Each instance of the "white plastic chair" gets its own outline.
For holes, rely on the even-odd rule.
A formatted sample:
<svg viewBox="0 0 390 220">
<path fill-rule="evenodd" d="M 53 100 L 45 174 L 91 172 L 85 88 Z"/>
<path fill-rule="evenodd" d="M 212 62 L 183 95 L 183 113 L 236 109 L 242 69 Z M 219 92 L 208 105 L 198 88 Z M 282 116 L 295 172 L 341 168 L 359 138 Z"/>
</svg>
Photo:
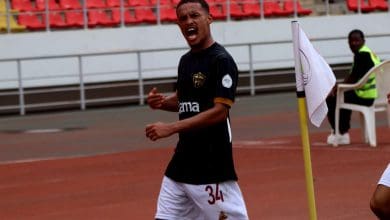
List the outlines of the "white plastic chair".
<svg viewBox="0 0 390 220">
<path fill-rule="evenodd" d="M 340 109 L 347 109 L 360 112 L 360 120 L 363 130 L 362 130 L 365 142 L 370 144 L 371 147 L 376 147 L 377 144 L 376 135 L 375 112 L 387 111 L 387 123 L 390 128 L 390 106 L 387 101 L 387 95 L 390 91 L 390 60 L 387 60 L 372 68 L 357 82 L 353 84 L 338 84 L 337 91 L 337 96 L 335 114 L 335 135 L 340 135 L 339 130 L 339 125 Z M 378 96 L 373 105 L 369 107 L 355 104 L 347 103 L 344 102 L 344 92 L 356 89 L 362 87 L 366 83 L 368 79 L 371 74 L 376 74 L 376 87 L 378 92 Z M 336 143 L 332 146 L 336 146 L 339 144 Z"/>
</svg>

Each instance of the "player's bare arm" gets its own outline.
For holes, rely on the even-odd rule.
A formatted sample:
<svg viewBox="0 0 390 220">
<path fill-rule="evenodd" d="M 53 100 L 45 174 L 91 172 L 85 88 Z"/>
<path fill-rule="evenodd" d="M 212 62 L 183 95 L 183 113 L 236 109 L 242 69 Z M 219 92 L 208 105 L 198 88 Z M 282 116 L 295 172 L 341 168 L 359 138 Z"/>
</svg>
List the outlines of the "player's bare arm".
<svg viewBox="0 0 390 220">
<path fill-rule="evenodd" d="M 170 136 L 176 133 L 188 131 L 197 129 L 209 126 L 220 122 L 226 120 L 228 114 L 229 108 L 225 104 L 219 103 L 215 103 L 214 107 L 208 110 L 189 118 L 182 120 L 170 123 L 157 122 L 157 123 L 146 125 L 146 136 L 153 141 Z"/>
<path fill-rule="evenodd" d="M 178 101 L 176 91 L 174 94 L 167 96 L 163 95 L 163 94 L 158 92 L 157 88 L 154 87 L 148 94 L 147 98 L 147 102 L 149 106 L 153 109 L 159 109 L 168 111 L 177 112 L 178 110 Z"/>
</svg>

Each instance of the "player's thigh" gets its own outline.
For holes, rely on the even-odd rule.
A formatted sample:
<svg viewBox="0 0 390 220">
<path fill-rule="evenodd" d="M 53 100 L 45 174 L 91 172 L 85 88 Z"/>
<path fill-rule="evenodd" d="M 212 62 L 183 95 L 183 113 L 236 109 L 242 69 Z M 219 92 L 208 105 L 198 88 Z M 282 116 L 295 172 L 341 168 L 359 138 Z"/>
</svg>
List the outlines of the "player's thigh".
<svg viewBox="0 0 390 220">
<path fill-rule="evenodd" d="M 161 186 L 160 193 L 158 199 L 157 210 L 156 215 L 156 219 L 179 220 L 190 220 L 203 219 L 202 214 L 199 209 L 187 195 L 183 188 L 182 183 L 178 183 L 164 176 Z"/>
<path fill-rule="evenodd" d="M 236 181 L 229 181 L 221 183 L 213 184 L 197 185 L 193 185 L 185 184 L 185 186 L 188 196 L 192 198 L 202 211 L 206 217 L 205 220 L 226 219 L 222 216 L 227 216 L 227 219 L 244 220 L 248 219 L 245 203 L 240 189 Z"/>
</svg>

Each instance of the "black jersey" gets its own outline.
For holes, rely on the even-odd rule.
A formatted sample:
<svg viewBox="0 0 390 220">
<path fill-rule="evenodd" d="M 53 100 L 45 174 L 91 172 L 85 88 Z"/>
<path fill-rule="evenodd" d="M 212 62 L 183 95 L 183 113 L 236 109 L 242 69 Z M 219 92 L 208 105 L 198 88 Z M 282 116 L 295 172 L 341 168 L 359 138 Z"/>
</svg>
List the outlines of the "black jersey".
<svg viewBox="0 0 390 220">
<path fill-rule="evenodd" d="M 230 107 L 234 101 L 238 78 L 238 73 L 236 64 L 230 54 L 218 43 L 214 43 L 211 47 L 199 52 L 189 52 L 182 56 L 180 61 L 178 70 L 177 91 L 179 106 L 179 119 L 182 120 L 193 116 L 213 107 L 215 102 L 220 102 Z M 237 180 L 233 162 L 230 124 L 228 116 L 227 120 L 205 128 L 179 133 L 179 140 L 174 155 L 167 168 L 165 175 L 176 181 L 191 184 L 203 184 L 220 182 L 230 180 Z"/>
</svg>

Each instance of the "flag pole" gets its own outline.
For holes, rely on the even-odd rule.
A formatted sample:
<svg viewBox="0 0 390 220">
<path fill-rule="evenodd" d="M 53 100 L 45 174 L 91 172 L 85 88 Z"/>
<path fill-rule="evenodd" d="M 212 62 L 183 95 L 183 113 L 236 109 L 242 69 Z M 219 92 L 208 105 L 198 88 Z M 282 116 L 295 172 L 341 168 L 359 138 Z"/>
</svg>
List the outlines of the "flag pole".
<svg viewBox="0 0 390 220">
<path fill-rule="evenodd" d="M 307 119 L 307 114 L 305 98 L 304 83 L 302 76 L 302 70 L 299 51 L 299 23 L 296 21 L 292 21 L 293 46 L 295 63 L 295 67 L 297 87 L 297 93 L 299 113 L 301 134 L 301 138 L 303 149 L 303 153 L 305 172 L 306 187 L 309 210 L 310 220 L 316 220 L 317 218 L 316 208 L 315 201 L 314 188 L 312 170 L 310 150 L 310 145 L 308 132 Z"/>
</svg>

